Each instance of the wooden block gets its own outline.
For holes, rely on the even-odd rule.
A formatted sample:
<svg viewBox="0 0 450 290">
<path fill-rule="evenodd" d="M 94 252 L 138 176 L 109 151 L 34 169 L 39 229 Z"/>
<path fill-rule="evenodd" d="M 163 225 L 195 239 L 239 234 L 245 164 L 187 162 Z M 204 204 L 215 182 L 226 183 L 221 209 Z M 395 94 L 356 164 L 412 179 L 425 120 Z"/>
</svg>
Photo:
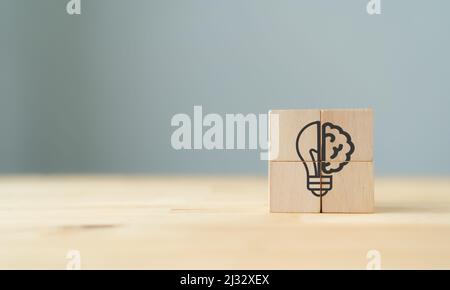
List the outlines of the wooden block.
<svg viewBox="0 0 450 290">
<path fill-rule="evenodd" d="M 311 155 L 310 149 L 318 150 L 318 140 L 320 133 L 320 110 L 273 110 L 269 112 L 269 138 L 271 146 L 270 152 L 271 154 L 271 160 L 278 161 L 319 161 L 318 152 Z M 301 139 L 297 140 L 297 137 L 304 127 L 310 124 L 301 134 Z M 297 152 L 297 141 L 302 145 L 298 147 L 302 152 Z"/>
<path fill-rule="evenodd" d="M 315 184 L 311 184 L 311 190 L 307 190 L 307 179 L 308 179 L 305 166 L 309 167 L 311 172 L 314 167 L 314 162 L 277 162 L 271 161 L 269 164 L 269 190 L 270 212 L 299 212 L 320 213 L 320 177 L 314 177 L 310 178 L 310 182 L 315 182 Z"/>
<path fill-rule="evenodd" d="M 371 109 L 339 110 L 274 110 L 269 112 L 271 152 L 271 160 L 269 164 L 269 178 L 270 206 L 271 212 L 324 212 L 347 213 L 366 213 L 373 212 L 374 202 L 373 167 L 373 113 Z"/>
<path fill-rule="evenodd" d="M 349 162 L 343 167 L 341 171 L 331 174 L 332 177 L 323 173 L 321 178 L 322 182 L 322 212 L 329 213 L 371 213 L 374 209 L 374 191 L 373 168 L 373 162 Z M 334 167 L 338 167 L 335 163 L 330 165 Z M 331 177 L 332 181 L 330 185 L 329 181 Z"/>
<path fill-rule="evenodd" d="M 324 145 L 322 146 L 321 161 L 373 161 L 373 113 L 371 109 L 343 109 L 341 110 L 321 110 L 322 138 Z"/>
</svg>

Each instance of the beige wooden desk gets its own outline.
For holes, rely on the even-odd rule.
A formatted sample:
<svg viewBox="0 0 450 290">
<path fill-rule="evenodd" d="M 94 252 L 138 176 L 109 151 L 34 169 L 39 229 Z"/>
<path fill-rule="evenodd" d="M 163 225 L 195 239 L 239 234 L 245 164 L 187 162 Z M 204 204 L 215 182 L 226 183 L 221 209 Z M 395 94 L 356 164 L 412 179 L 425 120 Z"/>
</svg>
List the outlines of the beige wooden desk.
<svg viewBox="0 0 450 290">
<path fill-rule="evenodd" d="M 374 249 L 380 251 L 382 268 L 450 268 L 450 179 L 376 179 L 376 213 L 361 215 L 311 214 L 269 214 L 266 178 L 201 177 L 1 177 L 0 182 L 0 268 L 45 268 L 66 269 L 66 253 L 73 248 L 81 253 L 81 268 L 120 268 L 187 269 L 209 268 L 239 269 L 366 268 L 368 251 Z"/>
</svg>

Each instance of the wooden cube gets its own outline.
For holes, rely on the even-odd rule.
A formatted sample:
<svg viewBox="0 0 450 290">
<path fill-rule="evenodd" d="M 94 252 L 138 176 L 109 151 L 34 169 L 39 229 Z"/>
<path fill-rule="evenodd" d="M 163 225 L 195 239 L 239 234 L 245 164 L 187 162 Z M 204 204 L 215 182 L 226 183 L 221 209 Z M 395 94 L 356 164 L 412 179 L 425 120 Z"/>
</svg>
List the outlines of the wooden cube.
<svg viewBox="0 0 450 290">
<path fill-rule="evenodd" d="M 269 112 L 269 138 L 271 146 L 270 151 L 271 160 L 275 161 L 318 161 L 318 155 L 316 160 L 312 160 L 312 156 L 308 153 L 303 156 L 303 160 L 299 156 L 297 150 L 297 138 L 302 129 L 309 124 L 320 121 L 320 110 L 274 110 Z M 313 146 L 317 146 L 317 140 L 318 136 L 316 130 L 309 130 L 302 135 L 303 148 L 312 148 Z"/>
<path fill-rule="evenodd" d="M 322 152 L 321 161 L 369 161 L 373 161 L 373 113 L 371 109 L 353 109 L 343 110 L 345 109 L 333 110 L 321 110 L 322 135 L 324 134 L 325 145 Z M 336 158 L 331 158 L 334 152 L 333 147 L 343 145 L 342 152 L 353 148 L 349 148 L 352 143 L 354 148 L 348 160 L 346 154 L 336 154 Z"/>
<path fill-rule="evenodd" d="M 305 166 L 313 166 L 312 162 L 269 162 L 269 180 L 270 202 L 270 212 L 302 212 L 319 213 L 321 205 L 320 196 L 320 177 L 316 178 L 312 189 L 314 193 L 307 188 L 307 175 L 305 175 Z"/>
<path fill-rule="evenodd" d="M 373 168 L 373 162 L 349 162 L 342 170 L 336 173 L 332 174 L 332 183 L 325 181 L 329 181 L 327 175 L 322 176 L 322 191 L 321 204 L 322 212 L 327 213 L 372 213 L 374 209 L 374 191 Z"/>
<path fill-rule="evenodd" d="M 271 146 L 271 161 L 269 161 L 269 180 L 270 208 L 271 212 L 311 212 L 364 213 L 373 212 L 374 204 L 373 157 L 373 114 L 371 109 L 365 109 L 333 110 L 274 110 L 269 113 L 269 139 Z"/>
</svg>

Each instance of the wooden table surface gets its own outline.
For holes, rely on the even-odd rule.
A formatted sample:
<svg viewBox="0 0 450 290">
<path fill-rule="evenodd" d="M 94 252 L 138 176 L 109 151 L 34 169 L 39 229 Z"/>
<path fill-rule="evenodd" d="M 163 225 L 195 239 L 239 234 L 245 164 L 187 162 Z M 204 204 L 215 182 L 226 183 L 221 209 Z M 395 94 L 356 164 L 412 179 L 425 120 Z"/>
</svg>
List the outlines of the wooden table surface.
<svg viewBox="0 0 450 290">
<path fill-rule="evenodd" d="M 382 268 L 450 268 L 450 178 L 376 179 L 376 214 L 272 214 L 268 212 L 267 179 L 262 177 L 60 177 L 0 177 L 0 268 L 37 268 L 65 269 L 68 262 L 67 255 L 72 249 L 80 252 L 82 269 L 101 268 L 154 269 L 269 269 L 338 268 L 365 269 L 371 258 L 367 258 L 368 250 L 378 251 Z"/>
</svg>

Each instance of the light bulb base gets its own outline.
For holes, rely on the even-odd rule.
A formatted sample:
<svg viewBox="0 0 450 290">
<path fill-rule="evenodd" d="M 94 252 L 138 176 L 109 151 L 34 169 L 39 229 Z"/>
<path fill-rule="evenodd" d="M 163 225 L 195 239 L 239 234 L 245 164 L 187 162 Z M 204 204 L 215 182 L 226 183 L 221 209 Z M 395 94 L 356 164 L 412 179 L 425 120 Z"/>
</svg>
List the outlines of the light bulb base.
<svg viewBox="0 0 450 290">
<path fill-rule="evenodd" d="M 321 196 L 321 177 L 319 176 L 308 176 L 307 179 L 307 189 L 316 196 L 319 197 Z"/>
<path fill-rule="evenodd" d="M 315 196 L 319 196 L 317 197 L 323 196 L 327 193 L 332 189 L 332 176 L 330 175 L 328 176 L 308 176 L 307 179 L 307 189 L 312 192 Z"/>
</svg>

